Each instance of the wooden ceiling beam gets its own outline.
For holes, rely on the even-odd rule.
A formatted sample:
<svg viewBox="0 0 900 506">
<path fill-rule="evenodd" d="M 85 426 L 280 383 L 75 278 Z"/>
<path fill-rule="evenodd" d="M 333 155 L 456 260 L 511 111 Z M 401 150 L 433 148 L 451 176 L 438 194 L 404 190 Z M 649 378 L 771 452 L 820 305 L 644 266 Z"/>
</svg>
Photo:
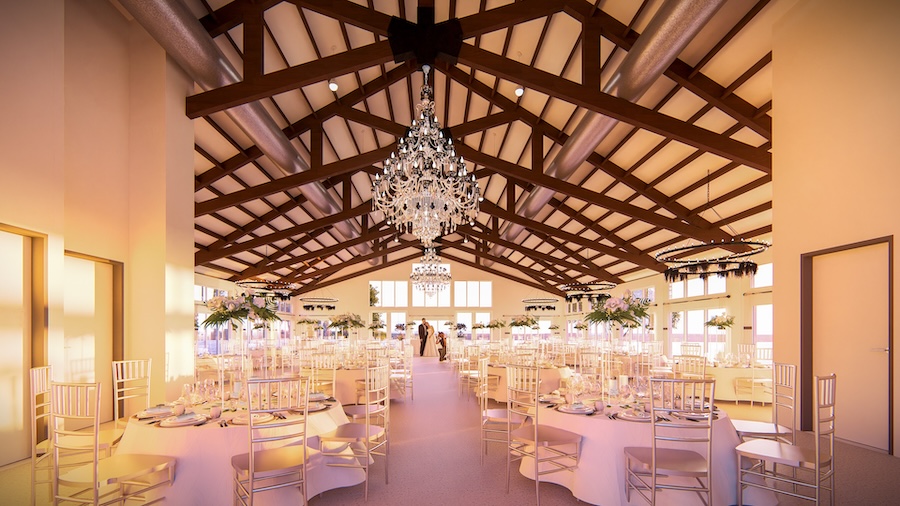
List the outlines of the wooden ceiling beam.
<svg viewBox="0 0 900 506">
<path fill-rule="evenodd" d="M 481 211 L 499 218 L 522 225 L 529 229 L 540 231 L 544 233 L 584 247 L 589 247 L 618 258 L 623 258 L 630 262 L 661 272 L 665 270 L 665 266 L 655 261 L 652 257 L 632 254 L 628 252 L 606 246 L 598 242 L 589 240 L 576 235 L 549 226 L 541 222 L 526 218 L 501 208 L 485 200 L 481 205 Z M 612 279 L 605 279 L 612 282 Z"/>
<path fill-rule="evenodd" d="M 195 253 L 195 264 L 200 265 L 266 244 L 280 240 L 311 232 L 336 223 L 363 215 L 371 211 L 371 201 L 366 201 L 355 207 L 332 215 L 317 219 L 299 226 L 293 227 L 243 242 L 208 251 L 199 251 Z"/>
<path fill-rule="evenodd" d="M 506 176 L 551 189 L 558 192 L 640 220 L 660 227 L 665 228 L 695 239 L 704 241 L 732 239 L 722 232 L 710 229 L 702 229 L 679 220 L 664 216 L 567 182 L 522 168 L 517 165 L 478 152 L 464 145 L 458 145 L 456 148 L 458 153 L 475 162 L 487 166 Z"/>
<path fill-rule="evenodd" d="M 765 138 L 771 139 L 771 117 L 756 115 L 754 106 L 737 96 L 728 94 L 724 87 L 698 71 L 706 61 L 701 61 L 697 68 L 692 66 L 676 58 L 663 73 L 677 83 L 735 119 L 740 124 L 749 128 Z M 602 35 L 624 50 L 629 52 L 640 35 L 610 15 L 580 0 L 565 0 L 564 10 L 580 20 L 586 25 L 599 25 Z M 740 29 L 758 13 L 762 6 L 756 5 L 732 31 Z M 759 3 L 764 5 L 768 0 Z"/>
<path fill-rule="evenodd" d="M 189 118 L 194 119 L 237 106 L 272 96 L 363 69 L 392 61 L 393 57 L 389 42 L 385 40 L 312 61 L 307 63 L 268 73 L 252 83 L 242 81 L 187 97 L 186 102 L 186 113 Z"/>
<path fill-rule="evenodd" d="M 459 55 L 459 62 L 470 67 L 519 83 L 538 91 L 573 104 L 647 130 L 740 163 L 767 173 L 771 173 L 771 153 L 660 113 L 633 103 L 627 100 L 590 90 L 582 85 L 479 48 L 463 45 Z"/>
<path fill-rule="evenodd" d="M 346 0 L 289 0 L 299 7 L 307 9 L 373 33 L 376 39 L 380 36 L 387 37 L 391 16 Z"/>
<path fill-rule="evenodd" d="M 195 204 L 195 216 L 200 216 L 280 192 L 285 191 L 315 182 L 356 171 L 373 164 L 382 162 L 396 147 L 389 145 L 317 168 L 286 176 L 272 181 Z"/>
</svg>

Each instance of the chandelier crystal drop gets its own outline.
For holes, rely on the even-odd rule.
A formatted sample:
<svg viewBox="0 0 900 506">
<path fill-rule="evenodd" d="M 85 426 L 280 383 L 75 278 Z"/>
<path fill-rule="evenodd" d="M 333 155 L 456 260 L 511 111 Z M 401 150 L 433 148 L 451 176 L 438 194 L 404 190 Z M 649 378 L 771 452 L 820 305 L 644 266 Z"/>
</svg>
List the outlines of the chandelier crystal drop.
<svg viewBox="0 0 900 506">
<path fill-rule="evenodd" d="M 433 246 L 435 239 L 454 232 L 460 224 L 473 224 L 479 212 L 479 203 L 482 199 L 478 183 L 473 173 L 468 173 L 464 159 L 456 154 L 452 140 L 435 116 L 435 107 L 432 88 L 428 84 L 429 65 L 423 65 L 424 82 L 421 92 L 421 102 L 416 107 L 418 114 L 405 135 L 398 140 L 397 151 L 384 161 L 382 174 L 376 174 L 373 184 L 373 210 L 382 211 L 388 224 L 393 226 L 401 233 L 410 233 L 417 237 L 426 248 Z"/>
<path fill-rule="evenodd" d="M 441 262 L 441 258 L 434 248 L 425 248 L 419 264 L 414 266 L 410 278 L 412 284 L 414 288 L 424 291 L 428 295 L 432 295 L 449 287 L 452 279 L 449 270 Z"/>
</svg>

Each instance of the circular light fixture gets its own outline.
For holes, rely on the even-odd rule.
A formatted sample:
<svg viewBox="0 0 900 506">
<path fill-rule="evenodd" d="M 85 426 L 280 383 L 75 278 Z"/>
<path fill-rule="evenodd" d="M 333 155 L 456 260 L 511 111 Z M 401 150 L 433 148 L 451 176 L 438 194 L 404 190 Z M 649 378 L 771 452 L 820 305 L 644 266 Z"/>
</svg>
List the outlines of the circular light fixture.
<svg viewBox="0 0 900 506">
<path fill-rule="evenodd" d="M 522 302 L 526 304 L 552 304 L 558 302 L 558 298 L 547 298 L 535 297 L 533 298 L 528 298 L 522 299 Z"/>
<path fill-rule="evenodd" d="M 523 88 L 525 87 L 519 86 L 515 89 L 515 95 L 518 97 L 522 97 L 524 93 L 525 89 Z"/>
<path fill-rule="evenodd" d="M 761 253 L 770 247 L 770 243 L 763 241 L 741 239 L 737 240 L 683 245 L 670 248 L 658 253 L 655 257 L 657 261 L 669 264 L 669 268 L 665 270 L 664 274 L 666 281 L 682 281 L 695 274 L 703 279 L 713 275 L 722 277 L 733 276 L 740 276 L 755 274 L 757 270 L 757 264 L 746 258 Z M 714 248 L 727 248 L 744 246 L 743 251 L 701 258 L 689 258 Z"/>
<path fill-rule="evenodd" d="M 292 283 L 279 280 L 268 280 L 263 278 L 255 277 L 236 281 L 235 284 L 242 289 L 251 290 L 260 295 L 267 296 L 271 296 L 284 299 L 289 299 L 293 291 L 297 290 L 301 286 L 295 283 Z"/>
<path fill-rule="evenodd" d="M 308 297 L 299 297 L 297 300 L 304 302 L 316 304 L 325 304 L 334 303 L 338 302 L 338 299 L 333 297 L 320 297 L 310 296 Z"/>
<path fill-rule="evenodd" d="M 616 287 L 616 283 L 604 281 L 588 283 L 571 283 L 560 285 L 559 289 L 565 292 L 589 292 L 610 290 Z"/>
<path fill-rule="evenodd" d="M 333 80 L 334 79 L 329 79 L 328 84 L 329 89 L 333 92 L 337 92 L 339 88 L 338 83 Z"/>
</svg>

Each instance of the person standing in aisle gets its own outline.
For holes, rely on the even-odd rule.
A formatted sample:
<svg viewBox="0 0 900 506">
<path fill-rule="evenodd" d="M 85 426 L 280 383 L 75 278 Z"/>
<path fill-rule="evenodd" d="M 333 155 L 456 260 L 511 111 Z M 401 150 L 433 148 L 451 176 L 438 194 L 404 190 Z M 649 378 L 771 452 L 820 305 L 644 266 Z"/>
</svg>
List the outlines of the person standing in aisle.
<svg viewBox="0 0 900 506">
<path fill-rule="evenodd" d="M 424 355 L 426 345 L 428 324 L 426 319 L 423 317 L 422 322 L 418 327 L 418 331 L 420 340 L 420 357 Z"/>
</svg>

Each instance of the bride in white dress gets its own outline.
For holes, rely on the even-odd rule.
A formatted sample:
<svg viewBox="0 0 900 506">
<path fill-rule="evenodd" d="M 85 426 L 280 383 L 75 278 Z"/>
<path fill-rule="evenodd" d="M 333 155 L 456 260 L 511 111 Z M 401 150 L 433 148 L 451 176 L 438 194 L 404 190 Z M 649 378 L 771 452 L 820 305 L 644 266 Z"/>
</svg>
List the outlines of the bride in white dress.
<svg viewBox="0 0 900 506">
<path fill-rule="evenodd" d="M 425 352 L 423 356 L 428 357 L 438 357 L 434 327 L 429 323 L 426 329 L 426 343 Z"/>
</svg>

